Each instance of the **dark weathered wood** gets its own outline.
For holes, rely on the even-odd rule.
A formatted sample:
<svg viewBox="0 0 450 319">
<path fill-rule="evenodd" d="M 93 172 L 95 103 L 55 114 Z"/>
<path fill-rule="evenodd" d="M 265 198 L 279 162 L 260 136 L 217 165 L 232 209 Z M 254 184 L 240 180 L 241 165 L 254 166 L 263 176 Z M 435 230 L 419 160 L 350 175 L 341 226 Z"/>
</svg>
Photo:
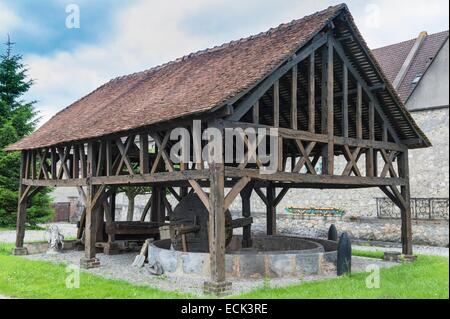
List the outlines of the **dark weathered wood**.
<svg viewBox="0 0 450 319">
<path fill-rule="evenodd" d="M 374 177 L 375 175 L 375 166 L 374 149 L 372 148 L 368 148 L 366 154 L 366 176 L 370 177 Z M 370 102 L 369 105 L 369 136 L 369 140 L 375 140 L 375 115 L 374 106 L 373 102 Z"/>
<path fill-rule="evenodd" d="M 260 188 L 256 187 L 255 190 L 256 193 L 267 207 L 268 204 L 267 198 L 266 196 L 262 191 Z"/>
<path fill-rule="evenodd" d="M 275 193 L 275 189 L 276 188 L 271 185 L 266 188 L 267 207 L 266 205 L 266 217 L 267 235 L 275 235 L 276 233 L 276 212 L 275 199 L 276 195 Z"/>
<path fill-rule="evenodd" d="M 92 200 L 97 188 L 96 186 L 88 185 L 86 189 L 87 202 L 86 203 L 86 211 L 85 234 L 85 259 L 91 259 L 95 258 L 96 254 L 96 249 L 95 247 L 97 235 L 97 221 L 96 210 L 92 204 Z"/>
<path fill-rule="evenodd" d="M 272 87 L 275 82 L 279 80 L 282 76 L 288 72 L 291 68 L 310 56 L 313 52 L 324 45 L 327 41 L 327 36 L 319 36 L 309 45 L 305 46 L 297 55 L 284 64 L 278 68 L 270 75 L 258 84 L 258 88 L 256 89 L 235 108 L 233 114 L 228 117 L 229 120 L 235 121 L 240 120 L 259 99 Z M 238 101 L 239 97 L 237 96 L 235 101 L 231 101 L 231 105 Z"/>
<path fill-rule="evenodd" d="M 298 128 L 298 102 L 297 98 L 298 90 L 298 68 L 296 64 L 292 69 L 292 73 L 291 92 L 291 128 L 295 130 Z"/>
<path fill-rule="evenodd" d="M 403 151 L 407 149 L 404 145 L 382 141 L 374 141 L 359 139 L 334 136 L 334 143 L 337 145 L 347 145 L 353 147 L 359 147 L 363 148 L 372 147 L 377 149 L 381 149 L 399 151 Z M 298 130 L 294 130 L 286 128 L 279 128 L 278 132 L 281 137 L 288 139 L 296 139 L 304 141 L 314 142 L 321 143 L 327 143 L 328 139 L 327 135 L 314 133 Z M 252 127 L 256 129 L 261 128 L 269 129 L 272 127 L 266 125 L 238 122 L 224 121 L 226 127 L 239 127 L 245 130 L 247 128 Z"/>
<path fill-rule="evenodd" d="M 210 194 L 209 198 L 210 202 L 208 229 L 210 262 L 211 278 L 211 282 L 225 282 L 225 225 L 224 202 L 224 167 L 223 163 L 212 163 L 210 166 L 211 175 L 210 176 Z"/>
<path fill-rule="evenodd" d="M 149 173 L 149 154 L 148 150 L 149 146 L 148 135 L 146 134 L 141 134 L 139 138 L 140 148 L 140 172 L 141 174 L 145 174 Z"/>
<path fill-rule="evenodd" d="M 327 101 L 328 95 L 328 66 L 329 68 L 328 61 L 328 46 L 328 42 L 327 45 L 323 47 L 321 52 L 322 58 L 322 63 L 321 86 L 321 132 L 325 139 L 324 145 L 321 146 L 322 150 L 322 175 L 328 175 L 328 117 L 328 105 Z"/>
<path fill-rule="evenodd" d="M 334 50 L 333 45 L 330 40 L 328 44 L 327 63 L 327 98 L 326 102 L 327 120 L 327 130 L 326 130 L 328 138 L 327 149 L 327 162 L 326 175 L 334 175 Z"/>
<path fill-rule="evenodd" d="M 403 209 L 401 208 L 402 225 L 401 229 L 402 245 L 402 250 L 403 254 L 411 256 L 413 255 L 412 234 L 411 211 L 410 202 L 411 204 L 410 195 L 411 197 L 410 190 L 409 161 L 408 151 L 400 153 L 398 160 L 398 164 L 399 176 L 405 180 L 405 184 L 401 186 L 401 195 L 404 201 L 404 205 Z"/>
<path fill-rule="evenodd" d="M 277 196 L 274 201 L 274 205 L 276 208 L 283 199 L 289 190 L 289 187 L 285 187 L 283 188 L 282 188 L 280 192 Z"/>
<path fill-rule="evenodd" d="M 252 111 L 253 117 L 253 123 L 258 124 L 259 124 L 259 120 L 260 106 L 259 100 L 258 100 L 253 107 L 253 113 Z"/>
<path fill-rule="evenodd" d="M 246 185 L 246 187 L 240 192 L 242 203 L 242 216 L 245 218 L 250 218 L 251 216 L 251 196 L 253 189 L 253 183 L 250 183 Z M 251 223 L 247 224 L 247 225 L 243 226 L 243 233 L 242 246 L 243 248 L 247 248 L 252 246 L 251 230 Z"/>
<path fill-rule="evenodd" d="M 25 233 L 26 213 L 28 200 L 27 199 L 27 193 L 29 189 L 27 191 L 27 186 L 22 184 L 22 178 L 25 172 L 25 160 L 26 158 L 25 151 L 22 151 L 21 156 L 20 179 L 18 207 L 16 223 L 16 239 L 15 248 L 22 248 L 23 246 Z"/>
<path fill-rule="evenodd" d="M 125 146 L 120 138 L 115 141 L 117 147 L 120 153 L 120 160 L 117 169 L 115 173 L 116 175 L 120 175 L 121 172 L 124 164 L 126 165 L 128 172 L 130 175 L 134 175 L 134 172 L 128 156 L 128 153 L 129 149 L 134 142 L 135 135 L 131 135 L 126 139 Z"/>
<path fill-rule="evenodd" d="M 322 188 L 326 188 L 330 185 L 367 186 L 365 187 L 377 186 L 404 185 L 405 181 L 403 178 L 386 178 L 374 177 L 342 176 L 313 175 L 309 174 L 294 174 L 286 172 L 280 172 L 272 174 L 260 174 L 259 169 L 238 169 L 226 166 L 225 171 L 227 177 L 238 178 L 246 176 L 250 177 L 255 180 L 269 181 L 274 182 L 297 183 L 301 183 L 318 185 L 322 185 Z"/>
<path fill-rule="evenodd" d="M 308 131 L 312 133 L 315 133 L 315 102 L 316 104 L 315 97 L 315 52 L 314 52 L 310 54 L 309 61 L 308 84 Z"/>
<path fill-rule="evenodd" d="M 361 84 L 358 81 L 357 88 L 357 95 L 356 112 L 356 116 L 355 114 L 356 120 L 356 138 L 358 139 L 362 139 L 363 137 L 362 115 L 362 105 L 363 101 L 362 88 Z"/>
<path fill-rule="evenodd" d="M 343 92 L 342 107 L 342 131 L 343 137 L 349 137 L 349 124 L 348 103 L 348 70 L 346 65 L 343 65 L 343 83 L 342 88 Z"/>
</svg>

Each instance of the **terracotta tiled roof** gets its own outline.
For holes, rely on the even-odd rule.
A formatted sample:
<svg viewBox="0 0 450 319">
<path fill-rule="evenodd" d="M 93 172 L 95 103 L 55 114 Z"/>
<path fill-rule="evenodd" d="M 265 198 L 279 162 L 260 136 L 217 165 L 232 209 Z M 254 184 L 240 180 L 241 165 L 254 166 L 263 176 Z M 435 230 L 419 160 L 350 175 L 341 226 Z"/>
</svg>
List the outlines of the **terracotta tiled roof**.
<svg viewBox="0 0 450 319">
<path fill-rule="evenodd" d="M 426 36 L 423 42 L 413 60 L 406 74 L 397 91 L 403 103 L 405 103 L 414 89 L 413 80 L 418 76 L 423 75 L 449 36 L 449 31 L 442 32 Z M 372 50 L 372 51 L 382 68 L 385 74 L 392 83 L 395 79 L 413 46 L 417 39 L 412 39 L 407 41 Z"/>
<path fill-rule="evenodd" d="M 128 130 L 192 114 L 208 111 L 226 101 L 237 94 L 251 87 L 259 80 L 268 74 L 297 49 L 306 43 L 346 6 L 338 5 L 287 24 L 283 24 L 266 32 L 189 55 L 175 61 L 145 71 L 114 79 L 58 113 L 34 133 L 8 148 L 8 150 L 15 150 L 45 147 L 65 142 L 88 139 Z"/>
</svg>

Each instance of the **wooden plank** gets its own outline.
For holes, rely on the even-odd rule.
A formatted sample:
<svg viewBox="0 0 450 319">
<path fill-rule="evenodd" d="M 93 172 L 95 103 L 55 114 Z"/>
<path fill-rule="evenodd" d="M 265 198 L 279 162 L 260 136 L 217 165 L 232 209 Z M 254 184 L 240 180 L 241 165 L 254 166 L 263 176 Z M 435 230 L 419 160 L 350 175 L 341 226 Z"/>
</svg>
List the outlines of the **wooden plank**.
<svg viewBox="0 0 450 319">
<path fill-rule="evenodd" d="M 308 77 L 309 75 L 308 84 L 308 128 L 309 132 L 314 133 L 315 133 L 315 102 L 316 104 L 315 97 L 315 52 L 310 53 L 309 64 L 309 70 Z"/>
<path fill-rule="evenodd" d="M 292 97 L 291 100 L 291 128 L 295 130 L 299 129 L 298 128 L 298 111 L 297 113 L 298 103 L 297 97 L 298 91 L 298 68 L 296 64 L 292 69 L 292 74 L 291 93 Z"/>
</svg>

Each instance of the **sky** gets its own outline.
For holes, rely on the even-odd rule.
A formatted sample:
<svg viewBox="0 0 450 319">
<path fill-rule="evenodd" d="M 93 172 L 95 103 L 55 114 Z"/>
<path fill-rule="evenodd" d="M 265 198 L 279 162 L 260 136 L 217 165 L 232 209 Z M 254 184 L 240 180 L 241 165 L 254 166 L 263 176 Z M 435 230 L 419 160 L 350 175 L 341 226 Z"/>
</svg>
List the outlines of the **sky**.
<svg viewBox="0 0 450 319">
<path fill-rule="evenodd" d="M 24 99 L 36 101 L 42 124 L 56 113 L 111 79 L 123 75 L 144 70 L 196 51 L 255 34 L 342 2 L 324 0 L 107 0 L 0 0 L 0 53 L 4 51 L 8 33 L 14 43 L 14 52 L 22 55 L 30 77 L 36 82 Z M 415 38 L 422 30 L 431 34 L 449 29 L 449 0 L 348 0 L 347 4 L 369 47 L 375 48 Z"/>
</svg>

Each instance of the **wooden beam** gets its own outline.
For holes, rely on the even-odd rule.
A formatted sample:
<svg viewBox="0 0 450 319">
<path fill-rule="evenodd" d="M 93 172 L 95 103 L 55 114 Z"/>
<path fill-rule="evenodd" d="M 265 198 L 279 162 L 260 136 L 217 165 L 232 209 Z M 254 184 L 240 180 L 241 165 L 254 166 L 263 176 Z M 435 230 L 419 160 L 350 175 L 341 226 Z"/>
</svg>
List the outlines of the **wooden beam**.
<svg viewBox="0 0 450 319">
<path fill-rule="evenodd" d="M 280 192 L 277 196 L 274 201 L 274 205 L 276 208 L 283 199 L 289 190 L 289 187 L 285 187 L 283 188 L 282 188 Z"/>
<path fill-rule="evenodd" d="M 238 169 L 230 167 L 225 167 L 225 173 L 227 177 L 236 178 L 247 176 L 255 180 L 275 182 L 298 183 L 313 184 L 322 185 L 324 189 L 329 185 L 367 186 L 366 187 L 378 186 L 401 185 L 405 185 L 405 180 L 402 178 L 359 177 L 355 176 L 334 176 L 322 175 L 300 174 L 295 174 L 284 172 L 280 172 L 272 174 L 260 174 L 259 169 Z"/>
<path fill-rule="evenodd" d="M 258 124 L 259 124 L 260 104 L 259 100 L 258 100 L 253 107 L 253 123 Z"/>
<path fill-rule="evenodd" d="M 255 191 L 260 198 L 267 207 L 268 204 L 267 198 L 261 190 L 260 188 L 255 188 Z"/>
<path fill-rule="evenodd" d="M 224 200 L 224 211 L 226 211 L 231 205 L 234 200 L 241 192 L 245 186 L 249 183 L 251 179 L 248 177 L 244 177 L 239 180 L 229 192 L 226 196 Z"/>
</svg>

